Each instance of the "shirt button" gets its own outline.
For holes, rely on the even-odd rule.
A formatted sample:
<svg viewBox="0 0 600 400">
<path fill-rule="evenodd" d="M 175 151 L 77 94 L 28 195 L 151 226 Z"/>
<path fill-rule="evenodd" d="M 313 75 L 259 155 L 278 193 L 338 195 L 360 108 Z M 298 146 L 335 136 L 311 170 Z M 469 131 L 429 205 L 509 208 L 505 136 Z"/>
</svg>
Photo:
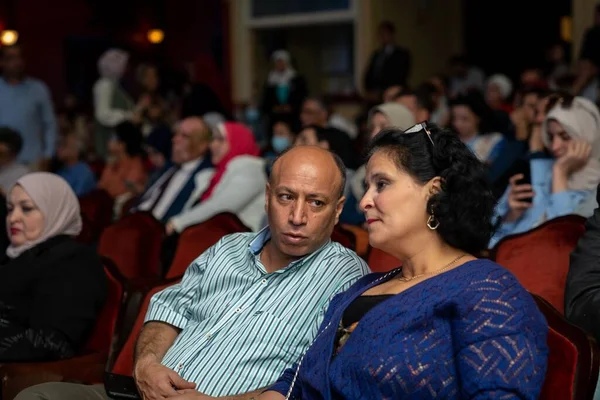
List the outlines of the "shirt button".
<svg viewBox="0 0 600 400">
<path fill-rule="evenodd" d="M 208 333 L 204 336 L 208 339 L 210 339 L 212 336 L 212 334 L 210 333 Z"/>
<path fill-rule="evenodd" d="M 241 312 L 241 308 L 237 308 L 235 311 L 235 313 L 240 313 Z"/>
<path fill-rule="evenodd" d="M 261 282 L 262 284 L 266 284 L 267 282 L 266 278 L 265 280 L 264 278 Z"/>
</svg>

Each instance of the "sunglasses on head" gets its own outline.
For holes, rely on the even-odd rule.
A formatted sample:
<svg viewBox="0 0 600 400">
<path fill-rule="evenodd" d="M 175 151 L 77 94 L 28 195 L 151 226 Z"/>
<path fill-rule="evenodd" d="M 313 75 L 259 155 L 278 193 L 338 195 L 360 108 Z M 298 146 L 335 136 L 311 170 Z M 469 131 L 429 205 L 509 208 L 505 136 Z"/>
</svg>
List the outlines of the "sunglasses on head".
<svg viewBox="0 0 600 400">
<path fill-rule="evenodd" d="M 427 127 L 427 123 L 425 122 L 421 122 L 406 130 L 405 133 L 416 133 L 421 131 L 425 131 L 426 134 L 432 144 L 433 145 L 435 144 L 434 143 L 432 139 L 431 134 L 428 128 Z"/>
</svg>

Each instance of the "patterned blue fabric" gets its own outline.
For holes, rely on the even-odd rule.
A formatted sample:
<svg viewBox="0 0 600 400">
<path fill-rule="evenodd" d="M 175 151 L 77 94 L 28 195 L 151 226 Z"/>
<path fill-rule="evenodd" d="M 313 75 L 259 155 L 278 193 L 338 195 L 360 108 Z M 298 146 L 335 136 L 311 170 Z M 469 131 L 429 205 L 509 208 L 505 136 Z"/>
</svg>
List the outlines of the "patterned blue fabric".
<svg viewBox="0 0 600 400">
<path fill-rule="evenodd" d="M 311 399 L 493 399 L 537 399 L 544 381 L 548 349 L 546 345 L 547 324 L 531 296 L 506 269 L 488 260 L 476 260 L 422 282 L 379 304 L 364 316 L 338 355 L 332 360 L 335 333 L 344 311 L 353 300 L 367 289 L 388 280 L 397 270 L 387 275 L 371 274 L 361 279 L 347 291 L 333 299 L 322 323 L 319 334 L 303 359 L 292 393 L 292 398 Z M 288 369 L 271 389 L 286 395 L 296 372 L 296 366 Z"/>
</svg>

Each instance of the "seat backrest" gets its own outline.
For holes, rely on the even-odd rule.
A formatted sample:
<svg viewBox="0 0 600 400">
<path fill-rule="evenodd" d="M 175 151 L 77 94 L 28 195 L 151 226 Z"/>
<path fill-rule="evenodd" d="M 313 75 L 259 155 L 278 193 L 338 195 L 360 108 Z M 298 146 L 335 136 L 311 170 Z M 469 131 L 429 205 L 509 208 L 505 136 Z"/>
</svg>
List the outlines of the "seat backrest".
<svg viewBox="0 0 600 400">
<path fill-rule="evenodd" d="M 339 243 L 343 246 L 352 250 L 356 250 L 356 239 L 354 233 L 346 229 L 339 224 L 335 225 L 331 236 L 331 240 Z"/>
<path fill-rule="evenodd" d="M 114 333 L 119 321 L 119 319 L 125 299 L 124 286 L 124 281 L 122 277 L 118 272 L 115 265 L 110 259 L 103 257 L 104 270 L 107 278 L 107 297 L 103 308 L 97 319 L 93 332 L 86 345 L 86 352 L 92 352 L 105 353 L 108 355 Z"/>
<path fill-rule="evenodd" d="M 105 228 L 111 223 L 112 219 L 114 201 L 106 191 L 102 190 L 95 190 L 79 199 L 81 213 L 87 224 L 86 228 L 89 232 L 85 233 L 90 236 L 91 240 L 97 240 L 97 239 Z"/>
<path fill-rule="evenodd" d="M 112 259 L 118 267 L 120 273 L 128 279 L 147 277 L 160 277 L 160 264 L 161 248 L 164 231 L 164 226 L 149 213 L 141 212 L 125 216 L 120 220 L 105 229 L 100 238 L 98 245 L 98 253 Z"/>
<path fill-rule="evenodd" d="M 367 259 L 367 263 L 370 269 L 374 272 L 388 272 L 396 268 L 401 266 L 402 262 L 395 257 L 379 249 L 371 247 L 369 251 Z"/>
<path fill-rule="evenodd" d="M 564 294 L 570 254 L 575 248 L 578 241 L 585 231 L 585 217 L 570 215 L 551 220 L 532 230 L 524 233 L 510 236 L 503 239 L 492 249 L 491 256 L 494 261 L 503 266 L 513 273 L 524 287 L 529 291 L 539 295 L 548 301 L 558 310 L 562 313 L 564 312 Z"/>
<path fill-rule="evenodd" d="M 544 400 L 581 400 L 593 398 L 598 376 L 600 361 L 596 341 L 582 330 L 569 322 L 547 301 L 538 295 L 532 294 L 540 310 L 544 314 L 549 326 L 547 341 L 549 351 L 545 381 L 539 399 Z"/>
<path fill-rule="evenodd" d="M 112 373 L 123 375 L 131 376 L 133 372 L 133 361 L 136 341 L 143 326 L 146 313 L 148 309 L 150 301 L 153 295 L 178 282 L 178 280 L 174 280 L 153 288 L 146 293 L 140 307 L 138 315 L 132 328 L 112 367 Z"/>
<path fill-rule="evenodd" d="M 182 276 L 191 262 L 216 243 L 224 236 L 233 233 L 251 231 L 234 214 L 228 213 L 222 213 L 202 223 L 189 227 L 183 231 L 180 236 L 174 258 L 165 276 L 166 279 L 174 279 Z"/>
</svg>

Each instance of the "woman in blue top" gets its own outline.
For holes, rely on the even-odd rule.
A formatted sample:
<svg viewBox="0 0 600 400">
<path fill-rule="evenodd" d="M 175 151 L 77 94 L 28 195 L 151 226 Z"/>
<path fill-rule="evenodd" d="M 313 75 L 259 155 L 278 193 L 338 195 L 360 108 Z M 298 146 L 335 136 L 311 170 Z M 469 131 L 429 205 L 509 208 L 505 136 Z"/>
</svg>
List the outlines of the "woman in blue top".
<svg viewBox="0 0 600 400">
<path fill-rule="evenodd" d="M 588 196 L 593 195 L 600 181 L 600 114 L 595 104 L 585 98 L 579 97 L 561 96 L 548 105 L 548 112 L 540 130 L 534 131 L 530 146 L 531 153 L 530 157 L 531 183 L 522 181 L 523 175 L 516 175 L 511 178 L 511 183 L 500 200 L 496 208 L 496 216 L 500 226 L 489 244 L 491 248 L 502 238 L 508 235 L 524 232 L 534 228 L 544 222 L 557 217 L 574 213 Z M 548 159 L 543 148 L 549 149 L 552 157 Z"/>
<path fill-rule="evenodd" d="M 370 274 L 332 300 L 316 339 L 299 363 L 286 371 L 279 380 L 257 399 L 264 400 L 291 398 L 302 399 L 483 399 L 498 398 L 538 399 L 545 376 L 547 356 L 546 338 L 548 327 L 532 298 L 511 273 L 489 260 L 479 260 L 473 255 L 485 248 L 492 232 L 491 219 L 494 201 L 482 164 L 456 135 L 422 123 L 404 132 L 394 129 L 384 131 L 373 140 L 368 161 L 366 179 L 368 190 L 360 202 L 367 219 L 370 244 L 402 260 L 404 266 L 387 273 Z"/>
</svg>

